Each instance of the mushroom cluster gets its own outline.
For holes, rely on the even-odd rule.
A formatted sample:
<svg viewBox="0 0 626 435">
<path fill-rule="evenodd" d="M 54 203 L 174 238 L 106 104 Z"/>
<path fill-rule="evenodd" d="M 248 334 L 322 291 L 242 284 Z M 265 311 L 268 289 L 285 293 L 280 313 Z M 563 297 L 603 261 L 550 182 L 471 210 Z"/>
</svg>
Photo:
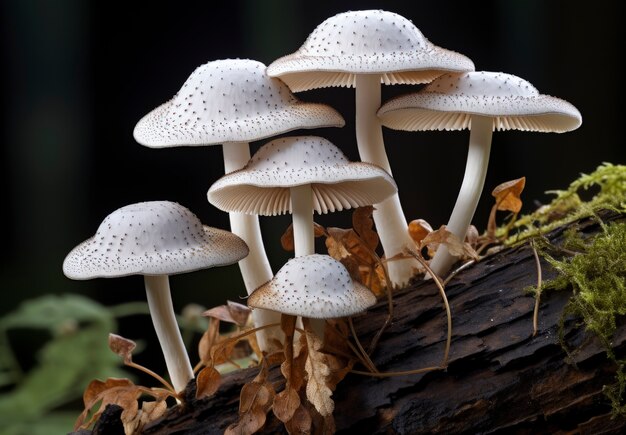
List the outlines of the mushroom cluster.
<svg viewBox="0 0 626 435">
<path fill-rule="evenodd" d="M 344 317 L 359 313 L 375 303 L 376 298 L 368 288 L 355 281 L 341 262 L 315 252 L 313 215 L 372 205 L 375 225 L 388 263 L 390 287 L 405 286 L 422 271 L 414 257 L 402 258 L 407 247 L 415 248 L 402 207 L 385 148 L 382 127 L 404 130 L 470 130 L 469 147 L 465 176 L 447 227 L 459 239 L 466 237 L 484 185 L 493 131 L 510 129 L 561 133 L 581 126 L 581 115 L 573 105 L 558 98 L 544 95 L 524 79 L 505 73 L 478 71 L 468 57 L 432 44 L 409 19 L 382 9 L 340 13 L 320 23 L 296 52 L 279 58 L 267 66 L 250 58 L 213 60 L 196 68 L 173 98 L 145 115 L 135 126 L 134 137 L 139 144 L 153 148 L 222 145 L 225 174 L 209 174 L 213 182 L 207 193 L 209 203 L 229 214 L 231 232 L 202 225 L 195 215 L 178 204 L 167 201 L 143 202 L 122 207 L 105 218 L 95 236 L 73 249 L 63 263 L 63 271 L 72 280 L 143 274 L 153 321 L 174 387 L 181 392 L 194 375 L 173 314 L 168 275 L 238 262 L 257 328 L 280 322 L 280 316 L 302 316 L 307 332 L 313 331 L 323 340 L 325 318 Z M 335 86 L 355 88 L 355 140 L 361 162 L 350 162 L 336 145 L 317 135 L 284 136 L 294 130 L 345 126 L 343 117 L 329 105 L 301 101 L 292 93 Z M 274 276 L 265 250 L 258 215 L 271 216 L 292 213 L 295 254 Z M 426 84 L 421 90 L 381 103 L 381 84 Z M 442 244 L 429 266 L 436 275 L 445 275 L 457 259 Z M 269 352 L 277 341 L 286 340 L 280 328 L 261 328 L 256 334 L 261 350 Z M 249 143 L 278 136 L 261 147 L 251 156 Z"/>
</svg>

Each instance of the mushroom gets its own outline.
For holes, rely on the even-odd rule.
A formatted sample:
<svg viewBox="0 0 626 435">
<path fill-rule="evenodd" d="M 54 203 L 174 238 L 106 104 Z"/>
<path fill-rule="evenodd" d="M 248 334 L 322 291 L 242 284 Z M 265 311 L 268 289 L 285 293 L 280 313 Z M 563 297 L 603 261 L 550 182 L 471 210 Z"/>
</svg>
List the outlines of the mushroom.
<svg viewBox="0 0 626 435">
<path fill-rule="evenodd" d="M 243 240 L 230 232 L 202 225 L 200 221 L 191 211 L 177 203 L 166 201 L 153 201 L 133 204 L 122 207 L 107 216 L 100 225 L 95 236 L 76 246 L 66 257 L 63 264 L 63 272 L 68 278 L 80 280 L 102 277 L 107 278 L 143 274 L 149 308 L 158 339 L 162 348 L 168 370 L 173 386 L 177 392 L 182 391 L 193 377 L 193 371 L 180 334 L 173 309 L 168 276 L 218 266 L 233 264 L 248 255 L 248 248 Z"/>
<path fill-rule="evenodd" d="M 368 205 L 379 202 L 396 192 L 396 186 L 391 176 L 384 170 L 372 164 L 360 162 L 350 162 L 337 147 L 324 138 L 312 136 L 300 136 L 276 139 L 262 146 L 244 168 L 226 175 L 215 182 L 208 191 L 208 200 L 220 210 L 262 215 L 276 215 L 292 212 L 295 252 L 296 257 L 314 254 L 314 240 L 313 211 L 324 213 Z"/>
<path fill-rule="evenodd" d="M 327 105 L 301 102 L 294 96 L 286 85 L 279 80 L 270 78 L 265 72 L 266 67 L 262 62 L 246 59 L 227 59 L 213 61 L 200 66 L 193 72 L 173 99 L 144 116 L 135 127 L 134 137 L 140 144 L 156 148 L 185 145 L 193 146 L 222 144 L 225 174 L 239 169 L 247 163 L 250 158 L 249 142 L 259 140 L 300 128 L 343 127 L 344 121 L 340 114 Z M 229 213 L 231 231 L 243 238 L 250 248 L 250 254 L 239 263 L 242 276 L 248 294 L 274 276 L 265 252 L 257 216 Z M 267 313 L 257 309 L 253 316 L 256 327 L 277 322 L 277 318 L 274 313 Z M 257 336 L 261 349 L 267 350 L 270 330 L 258 331 Z M 274 338 L 281 339 L 280 330 L 278 334 Z"/>
<path fill-rule="evenodd" d="M 368 288 L 361 284 L 353 281 L 345 267 L 338 261 L 327 255 L 311 254 L 292 258 L 280 269 L 272 280 L 255 290 L 248 299 L 248 305 L 255 308 L 263 308 L 280 312 L 284 316 L 302 316 L 304 327 L 322 338 L 319 330 L 310 330 L 315 325 L 304 319 L 325 319 L 345 317 L 359 313 L 376 303 L 376 297 Z"/>
<path fill-rule="evenodd" d="M 381 84 L 415 84 L 426 83 L 447 72 L 458 72 L 474 70 L 474 66 L 470 59 L 458 53 L 441 48 L 428 41 L 412 22 L 397 14 L 381 10 L 366 10 L 341 13 L 326 20 L 314 29 L 305 42 L 296 52 L 278 59 L 267 67 L 268 75 L 280 78 L 295 92 L 316 88 L 342 86 L 355 88 L 356 120 L 356 138 L 361 161 L 375 164 L 392 174 L 390 165 L 385 151 L 381 126 L 376 114 L 381 102 Z M 407 224 L 398 195 L 396 194 L 375 206 L 374 219 L 386 257 L 390 258 L 402 252 L 404 247 L 413 243 L 408 235 Z M 390 263 L 389 268 L 392 281 L 397 285 L 405 285 L 419 266 L 414 259 Z"/>
<path fill-rule="evenodd" d="M 447 74 L 437 79 L 418 92 L 394 98 L 380 108 L 378 115 L 383 125 L 392 129 L 416 131 L 421 130 L 453 130 L 470 129 L 469 149 L 464 178 L 456 203 L 447 225 L 448 230 L 463 240 L 473 217 L 483 188 L 487 170 L 493 130 L 515 130 L 562 133 L 580 127 L 582 120 L 580 112 L 571 104 L 561 99 L 539 93 L 537 89 L 526 80 L 510 74 L 481 71 L 461 74 Z M 443 275 L 448 271 L 456 259 L 441 245 L 432 261 L 430 267 L 437 275 Z"/>
</svg>

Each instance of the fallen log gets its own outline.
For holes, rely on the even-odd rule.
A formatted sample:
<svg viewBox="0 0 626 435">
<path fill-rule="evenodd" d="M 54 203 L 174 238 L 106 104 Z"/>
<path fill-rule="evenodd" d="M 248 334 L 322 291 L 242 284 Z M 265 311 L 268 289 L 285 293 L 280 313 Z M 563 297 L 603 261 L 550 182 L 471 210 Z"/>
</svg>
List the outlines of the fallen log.
<svg viewBox="0 0 626 435">
<path fill-rule="evenodd" d="M 538 434 L 571 433 L 625 433 L 626 419 L 612 416 L 610 403 L 603 393 L 603 386 L 614 383 L 615 368 L 598 340 L 585 332 L 576 319 L 564 318 L 564 337 L 576 350 L 568 355 L 558 341 L 559 325 L 564 309 L 571 295 L 571 291 L 555 291 L 542 294 L 537 335 L 533 336 L 532 318 L 535 299 L 523 290 L 537 283 L 534 255 L 528 243 L 492 255 L 458 274 L 446 287 L 453 317 L 453 336 L 447 369 L 418 374 L 376 378 L 351 373 L 338 385 L 334 395 L 337 433 L 383 434 L 472 433 L 529 433 Z M 394 372 L 439 365 L 442 359 L 446 337 L 446 319 L 440 296 L 434 283 L 427 281 L 393 294 L 395 309 L 393 322 L 383 334 L 371 358 L 380 372 Z M 257 369 L 252 368 L 225 375 L 219 391 L 211 398 L 197 401 L 191 398 L 185 406 L 174 408 L 163 417 L 144 427 L 144 434 L 220 434 L 236 420 L 240 387 L 256 375 Z M 381 302 L 367 313 L 354 319 L 357 334 L 366 345 L 372 339 L 387 315 L 386 302 Z M 626 325 L 621 324 L 616 332 L 612 345 L 619 356 L 626 348 Z M 261 433 L 285 433 L 284 429 L 271 412 Z M 599 225 L 590 218 L 576 223 L 584 234 L 599 232 Z M 549 233 L 548 238 L 556 245 L 563 239 L 564 227 Z M 551 279 L 557 273 L 542 261 L 544 279 Z M 276 366 L 272 371 L 273 379 L 278 380 L 280 376 Z M 623 216 L 612 216 L 607 219 L 623 219 Z M 112 432 L 93 430 L 94 434 Z"/>
</svg>

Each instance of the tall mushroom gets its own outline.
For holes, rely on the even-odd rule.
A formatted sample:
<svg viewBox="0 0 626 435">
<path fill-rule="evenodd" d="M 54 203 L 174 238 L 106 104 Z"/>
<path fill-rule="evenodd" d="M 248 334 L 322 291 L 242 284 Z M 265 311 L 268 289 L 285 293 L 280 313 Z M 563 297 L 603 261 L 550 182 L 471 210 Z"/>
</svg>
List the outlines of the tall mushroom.
<svg viewBox="0 0 626 435">
<path fill-rule="evenodd" d="M 474 70 L 474 65 L 468 58 L 458 53 L 441 48 L 431 43 L 409 20 L 395 13 L 379 10 L 366 10 L 341 13 L 326 20 L 314 29 L 305 42 L 296 52 L 278 59 L 268 66 L 268 75 L 280 78 L 295 92 L 316 88 L 342 86 L 355 88 L 356 120 L 356 138 L 361 161 L 376 164 L 391 174 L 391 169 L 385 150 L 381 126 L 376 114 L 381 102 L 381 84 L 415 84 L 426 83 L 447 72 L 458 72 Z M 385 254 L 389 258 L 401 253 L 406 245 L 413 243 L 408 235 L 407 224 L 398 195 L 396 194 L 386 200 L 375 205 L 374 218 Z M 400 262 L 392 262 L 389 266 L 392 281 L 397 285 L 407 284 L 418 264 L 412 259 Z"/>
<path fill-rule="evenodd" d="M 527 81 L 511 74 L 481 71 L 461 74 L 447 74 L 437 79 L 418 92 L 398 97 L 384 104 L 377 113 L 384 126 L 400 130 L 455 130 L 470 129 L 469 148 L 465 174 L 457 200 L 447 226 L 450 231 L 462 240 L 465 236 L 474 214 L 484 185 L 491 146 L 493 130 L 516 130 L 560 133 L 576 129 L 581 125 L 582 119 L 580 112 L 571 104 L 561 99 L 539 93 L 537 89 Z M 443 276 L 457 259 L 449 253 L 445 246 L 440 246 L 430 265 L 433 271 Z"/>
<path fill-rule="evenodd" d="M 200 66 L 193 72 L 173 99 L 155 109 L 140 120 L 134 129 L 134 137 L 140 144 L 156 148 L 187 145 L 194 146 L 222 144 L 225 173 L 235 171 L 245 165 L 250 158 L 249 142 L 259 140 L 297 129 L 325 127 L 342 127 L 345 121 L 335 110 L 326 105 L 300 102 L 291 92 L 285 84 L 266 75 L 264 63 L 247 59 L 226 59 L 213 61 Z M 244 239 L 250 248 L 250 255 L 239 263 L 247 294 L 273 277 L 263 244 L 258 218 L 255 216 L 229 212 L 231 231 Z M 277 315 L 257 309 L 253 315 L 255 325 L 260 326 L 277 322 Z M 274 338 L 281 339 L 281 332 L 264 330 L 256 334 L 261 348 L 266 351 L 270 333 L 275 332 Z"/>
<path fill-rule="evenodd" d="M 222 177 L 211 186 L 208 192 L 208 200 L 221 210 L 261 215 L 277 215 L 292 212 L 295 252 L 296 257 L 314 254 L 313 211 L 324 213 L 374 204 L 383 200 L 396 192 L 395 182 L 387 172 L 372 164 L 360 162 L 350 162 L 337 147 L 325 139 L 313 136 L 284 137 L 271 141 L 260 148 L 245 167 Z"/>
<path fill-rule="evenodd" d="M 107 216 L 100 225 L 95 236 L 76 246 L 66 257 L 63 264 L 63 271 L 68 278 L 80 280 L 102 277 L 106 278 L 133 275 L 144 275 L 148 303 L 155 330 L 161 346 L 172 383 L 177 392 L 181 392 L 193 377 L 193 371 L 178 328 L 173 308 L 168 276 L 218 266 L 233 264 L 248 255 L 248 248 L 241 238 L 229 232 L 203 225 L 193 213 L 179 204 L 167 201 L 153 201 L 128 205 L 117 210 Z"/>
</svg>

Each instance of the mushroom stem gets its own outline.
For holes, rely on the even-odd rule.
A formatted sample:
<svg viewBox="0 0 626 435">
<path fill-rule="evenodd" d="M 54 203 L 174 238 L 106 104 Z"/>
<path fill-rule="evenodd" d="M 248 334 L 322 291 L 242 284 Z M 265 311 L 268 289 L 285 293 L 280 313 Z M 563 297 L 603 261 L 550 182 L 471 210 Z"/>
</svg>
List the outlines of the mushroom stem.
<svg viewBox="0 0 626 435">
<path fill-rule="evenodd" d="M 313 196 L 310 183 L 304 185 L 296 186 L 290 188 L 294 240 L 295 256 L 297 257 L 314 254 L 315 253 L 314 238 L 313 215 Z"/>
<path fill-rule="evenodd" d="M 375 164 L 392 174 L 390 166 L 385 150 L 381 123 L 376 114 L 381 104 L 381 95 L 380 74 L 357 74 L 355 81 L 356 113 L 356 135 L 359 154 L 362 161 Z M 405 246 L 413 246 L 414 243 L 408 232 L 408 225 L 404 215 L 398 194 L 396 193 L 384 201 L 375 205 L 373 216 L 378 234 L 386 257 L 391 258 L 403 252 Z M 389 262 L 389 273 L 393 286 L 403 286 L 407 284 L 419 265 L 414 258 Z"/>
<path fill-rule="evenodd" d="M 463 242 L 472 220 L 482 192 L 487 172 L 493 129 L 493 118 L 477 115 L 472 115 L 471 120 L 469 146 L 465 172 L 460 191 L 452 213 L 446 228 Z M 457 257 L 451 255 L 445 245 L 440 245 L 430 265 L 431 269 L 439 276 L 446 274 L 457 259 Z"/>
<path fill-rule="evenodd" d="M 156 333 L 163 352 L 168 372 L 173 386 L 178 393 L 184 390 L 188 382 L 194 378 L 192 367 L 177 324 L 172 303 L 168 275 L 160 275 L 150 276 L 146 275 L 144 279 L 149 309 Z"/>
<path fill-rule="evenodd" d="M 295 256 L 298 257 L 315 254 L 315 247 L 313 211 L 313 195 L 310 183 L 299 186 L 291 187 L 290 190 L 293 227 Z M 325 323 L 325 319 L 311 319 L 312 328 L 319 338 L 323 340 L 324 335 Z"/>
<path fill-rule="evenodd" d="M 249 256 L 238 262 L 240 270 L 248 295 L 257 288 L 272 278 L 273 274 L 263 243 L 258 216 L 232 212 L 229 215 L 231 231 L 243 239 L 249 247 Z M 223 145 L 223 153 L 225 173 L 229 173 L 244 167 L 250 159 L 250 151 L 248 142 L 233 142 Z M 255 327 L 259 327 L 280 322 L 280 314 L 269 310 L 256 309 L 251 313 Z M 256 334 L 257 340 L 261 350 L 265 351 L 269 350 L 269 339 L 273 338 L 283 342 L 284 336 L 278 328 L 260 329 Z"/>
</svg>

